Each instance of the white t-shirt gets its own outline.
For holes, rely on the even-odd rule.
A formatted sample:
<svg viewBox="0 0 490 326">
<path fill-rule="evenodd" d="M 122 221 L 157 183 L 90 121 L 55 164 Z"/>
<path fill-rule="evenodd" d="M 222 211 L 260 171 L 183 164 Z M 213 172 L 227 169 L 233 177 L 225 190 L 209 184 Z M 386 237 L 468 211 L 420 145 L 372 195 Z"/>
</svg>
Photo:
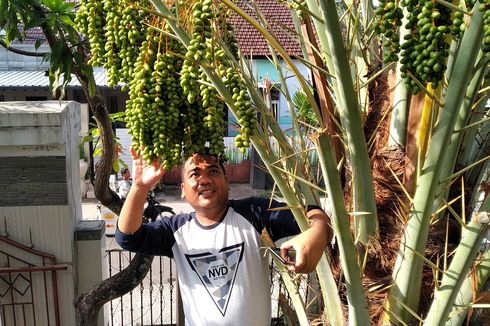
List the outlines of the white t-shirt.
<svg viewBox="0 0 490 326">
<path fill-rule="evenodd" d="M 194 214 L 180 214 L 152 223 L 144 224 L 134 235 L 126 235 L 117 230 L 116 239 L 122 248 L 151 255 L 162 255 L 173 257 L 176 264 L 184 309 L 186 326 L 202 325 L 265 326 L 271 323 L 271 300 L 268 261 L 262 253 L 260 235 L 263 228 L 267 229 L 275 241 L 281 238 L 299 233 L 299 229 L 290 210 L 269 210 L 270 207 L 285 206 L 276 201 L 271 202 L 266 198 L 248 198 L 241 200 L 232 200 L 225 216 L 213 226 L 204 226 L 199 223 Z"/>
</svg>

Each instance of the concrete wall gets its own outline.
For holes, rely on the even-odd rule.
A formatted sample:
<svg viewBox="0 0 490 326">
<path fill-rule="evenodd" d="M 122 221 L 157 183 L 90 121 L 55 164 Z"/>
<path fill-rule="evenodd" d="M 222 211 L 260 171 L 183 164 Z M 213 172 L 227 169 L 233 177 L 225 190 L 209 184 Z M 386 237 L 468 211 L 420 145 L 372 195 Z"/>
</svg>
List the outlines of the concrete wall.
<svg viewBox="0 0 490 326">
<path fill-rule="evenodd" d="M 77 102 L 0 102 L 0 167 L 0 198 L 10 198 L 10 200 L 0 200 L 0 233 L 4 234 L 8 233 L 10 239 L 27 245 L 32 244 L 32 248 L 55 255 L 57 264 L 68 264 L 68 270 L 58 272 L 59 301 L 61 306 L 61 325 L 75 325 L 74 309 L 71 303 L 76 293 L 76 285 L 77 271 L 75 241 L 75 230 L 77 223 L 82 217 L 80 194 L 79 150 L 80 108 Z"/>
<path fill-rule="evenodd" d="M 0 70 L 6 70 L 11 69 L 18 70 L 49 69 L 49 61 L 42 62 L 42 57 L 38 57 L 28 56 L 17 54 L 11 51 L 7 51 L 4 47 L 0 47 Z M 12 47 L 25 51 L 36 52 L 34 44 L 12 44 Z M 37 53 L 42 53 L 49 52 L 50 50 L 49 46 L 46 44 L 40 46 L 37 51 Z"/>
</svg>

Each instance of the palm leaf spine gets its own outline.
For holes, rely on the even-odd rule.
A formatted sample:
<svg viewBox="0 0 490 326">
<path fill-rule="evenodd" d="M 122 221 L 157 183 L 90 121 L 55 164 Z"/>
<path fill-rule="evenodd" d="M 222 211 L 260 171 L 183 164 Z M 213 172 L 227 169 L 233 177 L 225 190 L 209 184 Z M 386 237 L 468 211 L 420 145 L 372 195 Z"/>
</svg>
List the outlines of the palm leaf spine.
<svg viewBox="0 0 490 326">
<path fill-rule="evenodd" d="M 257 126 L 256 133 L 250 138 L 259 155 L 268 169 L 279 188 L 291 210 L 301 230 L 306 230 L 309 226 L 303 211 L 301 204 L 296 196 L 287 183 L 283 179 L 283 175 L 274 167 L 273 163 L 277 160 L 269 156 L 267 147 L 264 141 L 264 135 L 259 133 L 260 129 Z M 343 323 L 343 315 L 341 302 L 336 283 L 333 277 L 326 255 L 324 254 L 317 266 L 317 271 L 325 305 L 325 314 L 333 324 L 340 325 Z M 175 23 L 175 19 L 169 19 L 173 16 L 161 0 L 150 0 L 157 10 L 164 15 L 166 21 L 183 44 L 187 46 L 190 42 L 190 38 L 184 30 Z M 212 83 L 228 105 L 234 115 L 238 116 L 233 104 L 234 102 L 229 92 L 221 80 L 207 67 L 202 68 Z M 266 33 L 271 38 L 270 34 L 258 25 L 254 24 L 264 36 Z M 242 11 L 242 14 L 247 21 L 255 21 L 249 16 Z M 228 2 L 226 4 L 234 10 L 241 10 Z M 308 89 L 304 89 L 305 93 L 312 98 L 311 93 Z M 307 88 L 307 84 L 303 81 L 302 86 Z M 298 73 L 297 69 L 293 69 L 294 73 Z M 282 53 L 287 56 L 281 47 Z M 275 42 L 275 46 L 280 46 Z M 291 64 L 290 58 L 288 63 Z"/>
<path fill-rule="evenodd" d="M 326 134 L 320 134 L 312 139 L 318 147 L 319 160 L 325 180 L 325 186 L 332 213 L 331 219 L 333 228 L 338 242 L 339 248 L 340 260 L 345 279 L 349 309 L 349 325 L 362 325 L 370 320 L 367 307 L 367 303 L 362 282 L 361 270 L 358 261 L 358 256 L 350 228 L 349 217 L 344 202 L 343 193 L 341 185 L 340 178 L 332 153 L 332 147 L 331 140 Z"/>
<path fill-rule="evenodd" d="M 318 276 L 325 304 L 325 316 L 332 325 L 344 325 L 344 320 L 341 302 L 336 283 L 329 265 L 327 257 L 324 253 L 316 269 Z M 286 202 L 291 209 L 301 229 L 306 230 L 309 226 L 308 222 L 305 217 L 302 206 L 297 197 L 284 179 L 281 171 L 274 166 L 275 159 L 270 156 L 266 149 L 262 144 L 263 140 L 252 135 L 252 141 L 256 149 L 271 175 L 275 181 Z"/>
<path fill-rule="evenodd" d="M 331 56 L 329 42 L 325 32 L 325 20 L 320 20 L 315 17 L 323 17 L 317 0 L 307 0 L 308 9 L 315 15 L 311 18 L 315 26 L 316 31 L 318 36 L 318 39 L 320 43 L 320 49 L 329 72 L 333 72 L 334 65 L 333 60 Z M 334 90 L 333 94 L 337 94 L 337 92 L 333 84 Z M 309 19 L 308 17 L 305 19 Z"/>
<path fill-rule="evenodd" d="M 490 160 L 483 163 L 481 169 L 474 169 L 478 171 L 474 173 L 477 174 L 477 178 L 475 178 L 475 181 L 470 184 L 474 185 L 473 190 L 471 195 L 471 199 L 469 203 L 469 207 L 477 207 L 480 200 L 482 188 L 490 178 Z M 487 140 L 490 143 L 490 134 Z"/>
<path fill-rule="evenodd" d="M 490 277 L 490 249 L 483 252 L 477 264 L 476 264 L 474 273 L 470 273 L 465 279 L 459 290 L 453 307 L 445 326 L 461 326 L 465 320 L 471 305 L 475 298 L 475 291 L 479 292 L 487 282 Z"/>
<path fill-rule="evenodd" d="M 464 34 L 459 52 L 455 62 L 452 77 L 449 81 L 445 105 L 430 144 L 427 158 L 418 181 L 418 185 L 414 197 L 412 207 L 409 213 L 407 226 L 402 237 L 399 251 L 393 274 L 393 285 L 389 293 L 387 310 L 383 320 L 398 323 L 396 317 L 407 324 L 413 317 L 405 306 L 416 311 L 418 305 L 422 273 L 423 261 L 419 256 L 424 254 L 428 234 L 430 218 L 432 214 L 432 207 L 445 158 L 445 152 L 452 133 L 467 86 L 471 79 L 471 76 L 482 38 L 482 13 L 478 10 L 474 10 L 468 30 Z"/>
<path fill-rule="evenodd" d="M 423 325 L 437 326 L 441 326 L 445 324 L 448 319 L 449 314 L 452 309 L 460 288 L 470 269 L 479 250 L 488 229 L 489 218 L 485 211 L 486 220 L 479 220 L 477 213 L 467 226 L 464 228 L 461 241 L 455 251 L 450 265 L 448 269 L 444 274 L 440 286 L 435 290 L 434 299 Z"/>
<path fill-rule="evenodd" d="M 300 133 L 301 132 L 294 108 L 294 105 L 287 87 L 286 79 L 283 73 L 283 71 L 276 54 L 275 53 L 273 48 L 270 48 L 273 63 L 280 78 L 281 82 L 281 90 L 286 99 L 286 103 L 288 107 L 290 115 L 293 121 L 293 130 L 297 132 L 297 137 L 294 132 L 291 137 L 291 143 L 293 144 L 296 139 L 298 139 L 300 149 L 305 149 L 305 145 L 303 137 Z M 311 187 L 306 186 L 302 183 L 297 183 L 299 190 L 305 197 L 305 202 L 319 204 L 319 199 L 312 190 Z M 298 164 L 298 160 L 293 161 L 288 159 L 289 163 Z M 299 172 L 300 169 L 295 169 Z"/>
<path fill-rule="evenodd" d="M 487 113 L 489 109 L 487 106 L 488 96 L 489 95 L 485 95 L 480 101 L 476 108 L 473 108 L 471 116 L 467 126 L 474 125 L 470 128 L 465 130 L 462 143 L 461 152 L 458 158 L 458 164 L 464 166 L 470 163 L 475 161 L 475 157 L 478 157 L 478 152 L 481 147 L 481 137 L 482 131 L 484 134 L 484 125 L 477 125 L 478 122 L 488 117 Z M 490 85 L 488 80 L 486 80 L 483 85 L 483 87 L 487 87 Z M 482 69 L 486 73 L 489 69 Z M 475 139 L 479 139 L 480 141 L 475 141 Z"/>
<path fill-rule="evenodd" d="M 256 29 L 266 40 L 271 47 L 275 49 L 287 64 L 293 73 L 297 78 L 301 88 L 302 88 L 309 100 L 316 115 L 320 115 L 319 109 L 315 102 L 314 97 L 309 87 L 307 82 L 298 69 L 290 57 L 276 39 L 255 20 L 240 8 L 236 4 L 229 0 L 222 0 L 223 4 L 232 10 L 244 19 Z"/>
<path fill-rule="evenodd" d="M 280 265 L 283 263 L 279 263 L 275 266 L 280 270 L 281 278 L 286 288 L 296 315 L 300 326 L 308 326 L 309 322 L 307 314 L 304 303 L 301 297 L 298 292 L 297 286 L 292 279 L 285 266 Z"/>
<path fill-rule="evenodd" d="M 374 190 L 372 181 L 370 161 L 367 149 L 359 105 L 350 70 L 344 68 L 349 66 L 348 57 L 344 45 L 335 0 L 320 0 L 320 7 L 324 17 L 325 31 L 330 47 L 330 52 L 333 62 L 333 72 L 335 76 L 334 82 L 337 86 L 337 102 L 341 123 L 346 136 L 347 146 L 352 166 L 353 194 L 353 204 L 355 212 L 366 212 L 366 215 L 356 216 L 355 221 L 356 238 L 366 246 L 370 237 L 378 236 L 378 229 L 377 210 L 374 195 Z"/>
</svg>

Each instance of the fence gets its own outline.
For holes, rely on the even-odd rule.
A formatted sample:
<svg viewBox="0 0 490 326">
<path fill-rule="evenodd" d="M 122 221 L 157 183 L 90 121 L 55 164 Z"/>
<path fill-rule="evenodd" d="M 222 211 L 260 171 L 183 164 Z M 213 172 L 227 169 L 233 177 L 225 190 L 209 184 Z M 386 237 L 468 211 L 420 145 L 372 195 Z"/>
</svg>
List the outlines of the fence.
<svg viewBox="0 0 490 326">
<path fill-rule="evenodd" d="M 172 260 L 166 257 L 154 257 L 151 268 L 142 282 L 129 293 L 119 298 L 112 301 L 106 305 L 106 311 L 111 326 L 122 325 L 175 325 L 177 320 L 177 307 L 176 274 Z M 106 255 L 109 271 L 109 277 L 117 273 L 128 265 L 134 254 L 120 249 L 112 249 L 106 251 Z"/>
<path fill-rule="evenodd" d="M 1 266 L 0 271 L 0 325 L 12 325 L 16 326 L 27 325 L 55 325 L 60 326 L 60 311 L 58 299 L 58 288 L 57 271 L 66 270 L 69 266 L 65 264 L 56 264 L 55 256 L 30 248 L 10 239 L 6 236 L 0 236 L 0 262 Z"/>
</svg>

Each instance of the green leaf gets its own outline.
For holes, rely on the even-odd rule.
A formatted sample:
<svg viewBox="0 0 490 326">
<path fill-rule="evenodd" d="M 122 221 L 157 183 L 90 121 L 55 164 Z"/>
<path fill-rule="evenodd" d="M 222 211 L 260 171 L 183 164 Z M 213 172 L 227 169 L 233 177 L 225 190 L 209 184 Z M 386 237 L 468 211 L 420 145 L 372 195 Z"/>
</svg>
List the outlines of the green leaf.
<svg viewBox="0 0 490 326">
<path fill-rule="evenodd" d="M 67 15 L 62 15 L 64 16 L 59 17 L 61 21 L 62 22 L 68 25 L 73 25 L 75 24 L 72 17 L 71 17 Z"/>
<path fill-rule="evenodd" d="M 120 169 L 119 160 L 117 160 L 113 162 L 112 165 L 112 169 L 117 173 L 119 173 Z"/>
<path fill-rule="evenodd" d="M 98 147 L 94 149 L 93 155 L 94 157 L 99 156 L 102 154 L 102 148 L 100 147 Z"/>
<path fill-rule="evenodd" d="M 74 3 L 67 3 L 66 4 L 64 0 L 42 0 L 42 4 L 49 8 L 52 13 L 64 13 L 73 12 L 74 8 Z"/>
<path fill-rule="evenodd" d="M 57 94 L 56 93 L 56 91 L 59 87 L 59 74 L 54 72 L 51 68 L 49 71 L 49 75 L 50 87 L 52 91 L 53 95 Z"/>
<path fill-rule="evenodd" d="M 27 30 L 31 29 L 32 28 L 40 26 L 41 24 L 45 22 L 45 19 L 38 16 L 34 16 L 36 17 L 33 17 L 26 22 L 24 29 Z"/>
<path fill-rule="evenodd" d="M 118 112 L 109 114 L 109 118 L 111 122 L 123 122 L 126 116 L 126 112 L 124 111 L 122 112 Z"/>
<path fill-rule="evenodd" d="M 42 61 L 42 63 L 49 62 L 50 62 L 51 54 L 51 52 L 47 52 L 44 56 L 43 54 Z"/>
<path fill-rule="evenodd" d="M 42 44 L 44 41 L 43 39 L 37 39 L 35 43 L 35 48 L 36 50 L 39 49 L 39 48 Z"/>
<path fill-rule="evenodd" d="M 7 17 L 6 17 L 5 13 L 7 13 L 8 1 L 10 0 L 0 0 L 0 26 L 3 26 L 5 23 Z"/>
<path fill-rule="evenodd" d="M 91 131 L 92 136 L 93 136 L 95 137 L 100 135 L 100 130 L 97 128 L 93 128 Z"/>
<path fill-rule="evenodd" d="M 88 134 L 86 135 L 82 138 L 82 142 L 89 142 L 93 141 L 94 137 L 92 135 Z"/>
</svg>

